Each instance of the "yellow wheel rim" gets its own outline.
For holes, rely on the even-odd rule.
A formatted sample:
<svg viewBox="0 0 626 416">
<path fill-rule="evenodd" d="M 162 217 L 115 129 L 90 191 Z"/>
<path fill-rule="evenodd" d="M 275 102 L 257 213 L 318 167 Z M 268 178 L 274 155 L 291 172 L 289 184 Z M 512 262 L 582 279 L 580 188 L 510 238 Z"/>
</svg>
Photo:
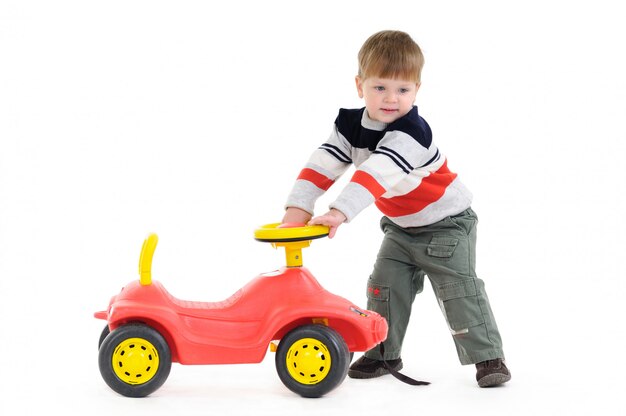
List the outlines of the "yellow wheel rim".
<svg viewBox="0 0 626 416">
<path fill-rule="evenodd" d="M 318 340 L 311 338 L 303 338 L 292 344 L 286 354 L 286 364 L 289 373 L 293 379 L 302 384 L 311 385 L 319 383 L 328 375 L 332 365 L 330 353 L 326 345 Z"/>
<path fill-rule="evenodd" d="M 114 351 L 112 357 L 112 366 L 115 373 L 123 382 L 134 385 L 143 384 L 152 379 L 155 375 L 159 367 L 159 356 L 157 351 L 153 344 L 142 338 L 130 338 L 121 342 Z"/>
</svg>

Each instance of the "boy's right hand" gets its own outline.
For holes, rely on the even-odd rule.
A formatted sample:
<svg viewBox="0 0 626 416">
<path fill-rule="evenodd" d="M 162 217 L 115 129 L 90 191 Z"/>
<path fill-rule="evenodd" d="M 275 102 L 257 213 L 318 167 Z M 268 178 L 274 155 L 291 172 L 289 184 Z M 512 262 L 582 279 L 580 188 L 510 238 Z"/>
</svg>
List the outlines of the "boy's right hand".
<svg viewBox="0 0 626 416">
<path fill-rule="evenodd" d="M 308 212 L 299 208 L 293 207 L 288 207 L 283 218 L 281 222 L 282 224 L 289 223 L 298 223 L 307 224 L 312 217 Z"/>
</svg>

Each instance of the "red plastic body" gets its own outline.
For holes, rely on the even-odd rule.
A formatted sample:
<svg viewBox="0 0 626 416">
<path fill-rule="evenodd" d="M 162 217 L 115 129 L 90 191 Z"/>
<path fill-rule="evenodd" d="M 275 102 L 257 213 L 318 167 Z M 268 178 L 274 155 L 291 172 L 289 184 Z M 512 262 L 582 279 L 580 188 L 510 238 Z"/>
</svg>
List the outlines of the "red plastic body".
<svg viewBox="0 0 626 416">
<path fill-rule="evenodd" d="M 214 364 L 257 363 L 262 361 L 271 341 L 279 340 L 289 331 L 297 326 L 315 323 L 325 324 L 339 332 L 346 342 L 351 352 L 365 351 L 374 347 L 387 337 L 387 321 L 377 313 L 358 308 L 351 302 L 324 289 L 305 267 L 283 268 L 276 271 L 259 275 L 229 298 L 220 302 L 196 302 L 180 300 L 174 297 L 157 281 L 145 286 L 136 281 L 130 283 L 117 295 L 112 298 L 107 310 L 95 314 L 96 318 L 107 320 L 110 331 L 129 322 L 142 322 L 156 328 L 166 339 L 172 352 L 172 361 L 184 364 Z"/>
</svg>

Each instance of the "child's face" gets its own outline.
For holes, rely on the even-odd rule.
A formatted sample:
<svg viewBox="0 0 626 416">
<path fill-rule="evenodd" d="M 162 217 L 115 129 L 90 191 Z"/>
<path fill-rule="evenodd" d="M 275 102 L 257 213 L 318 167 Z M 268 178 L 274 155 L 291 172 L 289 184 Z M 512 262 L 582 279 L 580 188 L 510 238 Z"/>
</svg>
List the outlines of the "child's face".
<svg viewBox="0 0 626 416">
<path fill-rule="evenodd" d="M 406 115 L 411 109 L 414 103 L 420 84 L 415 82 L 398 79 L 393 79 L 370 77 L 363 80 L 357 76 L 356 83 L 359 97 L 364 99 L 368 114 L 371 119 L 386 123 L 390 123 Z"/>
</svg>

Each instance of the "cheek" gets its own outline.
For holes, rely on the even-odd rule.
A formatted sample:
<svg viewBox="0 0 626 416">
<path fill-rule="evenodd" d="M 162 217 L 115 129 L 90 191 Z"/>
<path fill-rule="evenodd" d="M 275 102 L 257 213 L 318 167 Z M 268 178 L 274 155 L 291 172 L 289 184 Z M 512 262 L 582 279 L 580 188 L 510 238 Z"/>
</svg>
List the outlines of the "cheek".
<svg viewBox="0 0 626 416">
<path fill-rule="evenodd" d="M 378 98 L 376 95 L 369 93 L 365 93 L 363 97 L 367 105 L 368 104 L 373 104 L 377 102 L 378 102 Z"/>
</svg>

